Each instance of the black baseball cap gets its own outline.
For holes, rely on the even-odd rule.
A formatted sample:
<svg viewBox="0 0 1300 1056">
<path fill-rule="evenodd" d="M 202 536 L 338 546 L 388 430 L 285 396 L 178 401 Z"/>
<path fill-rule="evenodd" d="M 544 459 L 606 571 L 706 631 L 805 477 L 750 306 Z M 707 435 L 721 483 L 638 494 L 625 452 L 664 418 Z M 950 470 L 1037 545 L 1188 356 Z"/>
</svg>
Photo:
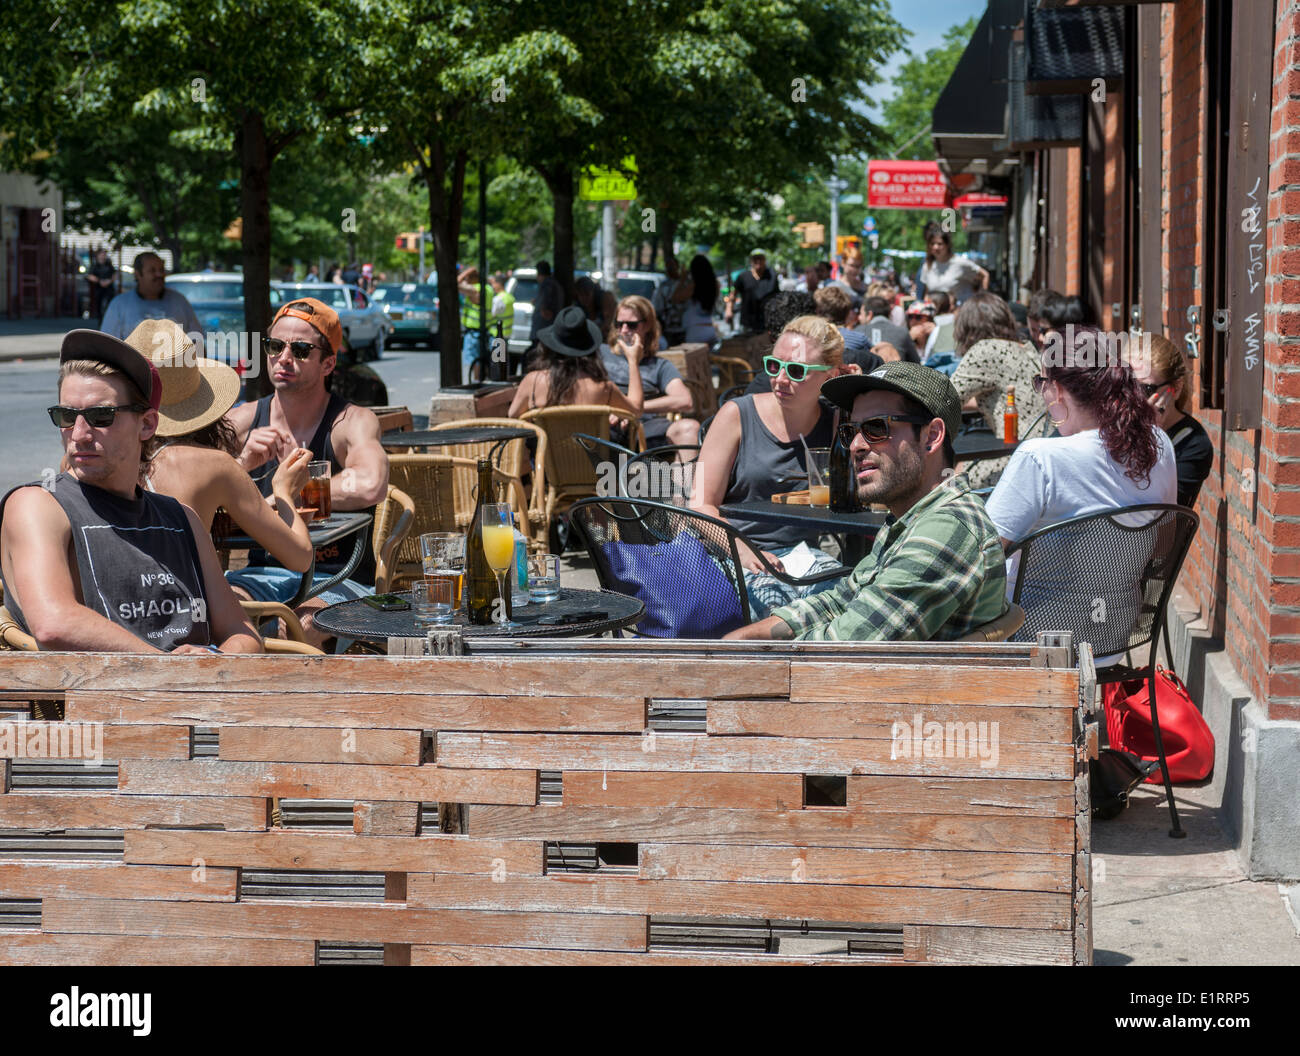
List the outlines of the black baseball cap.
<svg viewBox="0 0 1300 1056">
<path fill-rule="evenodd" d="M 824 383 L 821 392 L 822 396 L 846 411 L 851 411 L 856 396 L 865 392 L 879 390 L 895 392 L 915 400 L 934 416 L 944 421 L 948 437 L 954 440 L 962 425 L 961 401 L 951 381 L 945 374 L 920 364 L 897 361 L 886 363 L 869 373 L 841 375 Z"/>
<path fill-rule="evenodd" d="M 60 349 L 60 364 L 76 360 L 86 360 L 103 363 L 118 370 L 128 377 L 153 408 L 157 409 L 161 394 L 161 383 L 156 370 L 144 356 L 129 344 L 109 334 L 89 329 L 75 329 L 66 334 Z"/>
</svg>

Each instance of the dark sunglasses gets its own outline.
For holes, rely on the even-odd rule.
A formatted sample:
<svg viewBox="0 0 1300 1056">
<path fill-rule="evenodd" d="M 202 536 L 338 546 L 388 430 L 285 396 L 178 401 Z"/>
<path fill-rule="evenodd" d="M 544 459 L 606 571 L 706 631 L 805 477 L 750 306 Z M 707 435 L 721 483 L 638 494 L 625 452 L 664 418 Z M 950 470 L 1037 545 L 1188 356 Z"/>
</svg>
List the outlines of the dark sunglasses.
<svg viewBox="0 0 1300 1056">
<path fill-rule="evenodd" d="M 621 329 L 629 327 L 635 329 L 641 325 L 642 320 L 637 319 L 635 320 L 617 320 L 616 325 L 617 329 Z"/>
<path fill-rule="evenodd" d="M 149 409 L 147 405 L 133 403 L 121 405 L 104 405 L 85 408 L 79 408 L 57 405 L 46 408 L 53 423 L 61 429 L 74 427 L 78 416 L 82 416 L 90 427 L 97 428 L 105 428 L 111 426 L 115 420 L 118 411 L 144 412 Z"/>
<path fill-rule="evenodd" d="M 1163 382 L 1161 383 L 1139 383 L 1143 392 L 1148 398 L 1160 391 L 1170 386 L 1170 382 Z"/>
<path fill-rule="evenodd" d="M 1045 376 L 1040 374 L 1035 376 L 1032 380 L 1031 385 L 1034 392 L 1041 395 L 1045 385 L 1050 380 Z"/>
<path fill-rule="evenodd" d="M 892 437 L 892 422 L 897 421 L 915 424 L 929 424 L 934 418 L 917 415 L 889 415 L 872 417 L 856 423 L 844 423 L 839 426 L 839 438 L 846 446 L 851 444 L 854 438 L 859 435 L 868 443 L 881 443 Z"/>
<path fill-rule="evenodd" d="M 791 382 L 801 382 L 806 378 L 809 371 L 828 371 L 832 369 L 830 365 L 808 364 L 796 361 L 786 361 L 770 355 L 763 358 L 765 372 L 771 377 L 776 378 L 784 367 L 787 376 Z"/>
<path fill-rule="evenodd" d="M 263 346 L 269 357 L 275 358 L 281 355 L 287 345 L 295 359 L 306 360 L 310 355 L 312 350 L 321 346 L 311 342 L 299 340 L 288 342 L 281 339 L 267 337 L 263 339 Z"/>
</svg>

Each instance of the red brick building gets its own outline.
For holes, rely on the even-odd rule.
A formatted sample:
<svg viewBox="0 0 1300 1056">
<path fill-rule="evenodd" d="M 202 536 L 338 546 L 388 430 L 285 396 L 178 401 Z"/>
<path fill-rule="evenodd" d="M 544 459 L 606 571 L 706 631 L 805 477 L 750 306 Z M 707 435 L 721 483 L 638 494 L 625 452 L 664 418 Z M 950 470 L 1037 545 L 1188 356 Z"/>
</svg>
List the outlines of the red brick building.
<svg viewBox="0 0 1300 1056">
<path fill-rule="evenodd" d="M 934 141 L 950 177 L 968 186 L 1009 194 L 1004 258 L 991 269 L 1014 297 L 1044 286 L 1088 300 L 1104 330 L 1145 329 L 1163 333 L 1187 349 L 1195 380 L 1192 413 L 1208 431 L 1216 448 L 1215 465 L 1198 498 L 1200 528 L 1181 578 L 1173 630 L 1176 662 L 1217 735 L 1214 786 L 1252 877 L 1300 878 L 1300 5 L 1294 0 L 1185 0 L 1096 4 L 1067 0 L 993 0 L 966 53 L 985 52 L 989 58 L 960 64 L 934 113 Z"/>
</svg>

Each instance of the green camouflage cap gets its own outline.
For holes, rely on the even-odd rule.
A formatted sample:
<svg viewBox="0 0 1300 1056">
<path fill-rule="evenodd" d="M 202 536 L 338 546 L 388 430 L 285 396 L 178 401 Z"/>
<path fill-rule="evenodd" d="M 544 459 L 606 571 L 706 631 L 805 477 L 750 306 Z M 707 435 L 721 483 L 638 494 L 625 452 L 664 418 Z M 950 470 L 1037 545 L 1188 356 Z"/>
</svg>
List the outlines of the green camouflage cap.
<svg viewBox="0 0 1300 1056">
<path fill-rule="evenodd" d="M 761 248 L 756 248 L 751 250 L 749 257 L 751 259 L 758 257 L 762 257 L 765 259 L 767 255 L 765 251 Z"/>
<path fill-rule="evenodd" d="M 896 361 L 886 363 L 868 374 L 848 374 L 831 379 L 822 386 L 821 395 L 844 410 L 851 412 L 854 400 L 861 393 L 877 390 L 896 392 L 916 400 L 930 413 L 944 421 L 949 439 L 954 441 L 962 425 L 961 401 L 949 378 L 944 374 L 929 367 L 914 363 Z"/>
</svg>

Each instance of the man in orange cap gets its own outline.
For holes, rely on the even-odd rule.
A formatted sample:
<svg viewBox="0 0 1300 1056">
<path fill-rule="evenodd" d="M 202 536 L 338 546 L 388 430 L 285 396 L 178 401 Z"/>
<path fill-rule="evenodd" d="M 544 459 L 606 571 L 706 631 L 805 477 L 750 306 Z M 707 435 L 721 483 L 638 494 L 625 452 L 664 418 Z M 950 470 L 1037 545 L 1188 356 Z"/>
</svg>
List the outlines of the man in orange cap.
<svg viewBox="0 0 1300 1056">
<path fill-rule="evenodd" d="M 267 496 L 280 459 L 299 447 L 310 448 L 314 460 L 331 462 L 331 499 L 334 510 L 370 510 L 387 495 L 388 459 L 380 443 L 380 423 L 371 411 L 330 392 L 327 384 L 344 336 L 337 312 L 315 298 L 302 298 L 285 303 L 276 314 L 263 344 L 274 394 L 232 409 L 229 416 L 243 444 L 239 460 Z M 232 573 L 229 579 L 259 600 L 288 600 L 299 577 L 290 573 L 283 583 L 246 582 Z M 319 577 L 342 568 L 346 553 L 335 543 L 328 552 L 317 552 L 316 571 Z M 373 583 L 374 563 L 369 546 L 364 561 L 351 577 L 359 583 Z M 257 555 L 250 555 L 250 565 L 257 563 Z M 350 554 L 352 542 L 343 543 Z"/>
</svg>

